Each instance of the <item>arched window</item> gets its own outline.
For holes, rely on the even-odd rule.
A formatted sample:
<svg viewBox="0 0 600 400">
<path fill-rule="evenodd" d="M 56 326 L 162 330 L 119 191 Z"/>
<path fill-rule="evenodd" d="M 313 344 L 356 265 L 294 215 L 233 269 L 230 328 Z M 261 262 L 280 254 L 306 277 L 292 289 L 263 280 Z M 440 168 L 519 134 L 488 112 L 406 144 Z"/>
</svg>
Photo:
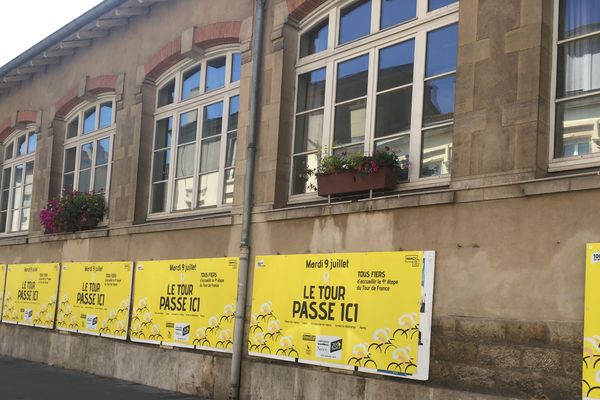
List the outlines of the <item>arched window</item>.
<svg viewBox="0 0 600 400">
<path fill-rule="evenodd" d="M 37 145 L 37 134 L 36 127 L 31 126 L 24 130 L 17 130 L 4 141 L 4 162 L 2 166 L 2 175 L 0 205 L 0 233 L 14 233 L 27 231 L 29 227 L 31 202 L 32 196 L 35 152 Z"/>
<path fill-rule="evenodd" d="M 62 189 L 69 191 L 90 192 L 108 195 L 109 189 L 112 158 L 113 139 L 115 132 L 115 105 L 114 96 L 101 96 L 96 102 L 83 104 L 68 115 L 65 136 L 65 150 L 64 155 Z"/>
<path fill-rule="evenodd" d="M 155 120 L 149 214 L 155 216 L 164 214 L 223 206 L 233 201 L 234 168 L 239 102 L 239 87 L 241 60 L 238 49 L 222 48 L 207 53 L 201 62 L 190 60 L 181 62 L 169 71 L 158 81 Z"/>
<path fill-rule="evenodd" d="M 358 0 L 327 2 L 301 23 L 297 68 L 297 85 L 292 164 L 291 195 L 307 193 L 315 184 L 306 178 L 305 170 L 316 168 L 319 153 L 356 152 L 371 154 L 380 149 L 389 148 L 398 154 L 401 159 L 410 160 L 408 171 L 399 177 L 399 181 L 410 182 L 407 186 L 432 184 L 443 180 L 449 173 L 452 149 L 455 80 L 458 39 L 458 2 L 454 0 Z"/>
</svg>

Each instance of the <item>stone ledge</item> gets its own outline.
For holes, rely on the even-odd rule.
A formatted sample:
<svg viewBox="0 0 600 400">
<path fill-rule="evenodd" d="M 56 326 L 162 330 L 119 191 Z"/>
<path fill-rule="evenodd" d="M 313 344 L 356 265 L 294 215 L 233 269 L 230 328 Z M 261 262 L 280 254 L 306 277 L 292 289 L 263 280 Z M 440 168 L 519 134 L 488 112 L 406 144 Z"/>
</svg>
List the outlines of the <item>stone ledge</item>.
<svg viewBox="0 0 600 400">
<path fill-rule="evenodd" d="M 103 237 L 108 237 L 109 228 L 102 228 L 93 230 L 76 232 L 72 233 L 51 234 L 47 235 L 30 237 L 28 240 L 29 243 L 47 243 L 52 242 L 72 240 L 87 239 Z"/>
<path fill-rule="evenodd" d="M 0 246 L 7 246 L 18 245 L 27 244 L 28 240 L 27 236 L 17 236 L 15 237 L 8 237 L 0 238 Z"/>
</svg>

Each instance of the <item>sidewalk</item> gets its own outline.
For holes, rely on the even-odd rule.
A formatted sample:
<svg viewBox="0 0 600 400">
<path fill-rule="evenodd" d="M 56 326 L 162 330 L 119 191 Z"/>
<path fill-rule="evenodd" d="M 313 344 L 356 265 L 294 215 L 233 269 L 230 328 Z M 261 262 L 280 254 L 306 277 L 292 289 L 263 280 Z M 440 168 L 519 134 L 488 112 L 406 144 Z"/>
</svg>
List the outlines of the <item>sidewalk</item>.
<svg viewBox="0 0 600 400">
<path fill-rule="evenodd" d="M 0 399 L 5 400 L 198 400 L 199 398 L 114 379 L 100 377 L 75 371 L 66 370 L 41 364 L 4 357 L 0 357 Z"/>
</svg>

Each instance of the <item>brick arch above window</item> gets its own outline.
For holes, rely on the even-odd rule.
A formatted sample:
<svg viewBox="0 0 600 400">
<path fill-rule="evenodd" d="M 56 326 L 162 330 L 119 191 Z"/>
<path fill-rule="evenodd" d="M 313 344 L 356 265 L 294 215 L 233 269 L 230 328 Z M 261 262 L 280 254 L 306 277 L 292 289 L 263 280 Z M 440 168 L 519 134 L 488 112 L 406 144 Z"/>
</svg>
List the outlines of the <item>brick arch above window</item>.
<svg viewBox="0 0 600 400">
<path fill-rule="evenodd" d="M 242 23 L 239 21 L 229 21 L 225 22 L 220 22 L 200 27 L 195 27 L 183 32 L 182 35 L 169 42 L 153 55 L 149 59 L 144 65 L 144 72 L 145 76 L 151 79 L 156 79 L 170 68 L 186 57 L 188 53 L 192 52 L 196 48 L 201 50 L 205 50 L 215 46 L 240 42 L 240 32 Z"/>
<path fill-rule="evenodd" d="M 63 118 L 79 105 L 85 101 L 90 101 L 96 96 L 104 93 L 108 93 L 112 92 L 116 94 L 118 100 L 122 94 L 123 86 L 123 76 L 111 75 L 101 75 L 99 76 L 82 78 L 77 86 L 72 88 L 55 103 L 54 107 L 55 113 L 55 117 Z"/>
<path fill-rule="evenodd" d="M 316 9 L 328 0 L 287 0 L 289 15 L 293 18 L 299 21 L 303 19 Z"/>
<path fill-rule="evenodd" d="M 18 111 L 0 123 L 0 142 L 2 142 L 8 137 L 16 130 L 24 126 L 32 124 L 39 126 L 41 122 L 41 112 L 37 111 L 24 110 L 22 111 Z"/>
</svg>

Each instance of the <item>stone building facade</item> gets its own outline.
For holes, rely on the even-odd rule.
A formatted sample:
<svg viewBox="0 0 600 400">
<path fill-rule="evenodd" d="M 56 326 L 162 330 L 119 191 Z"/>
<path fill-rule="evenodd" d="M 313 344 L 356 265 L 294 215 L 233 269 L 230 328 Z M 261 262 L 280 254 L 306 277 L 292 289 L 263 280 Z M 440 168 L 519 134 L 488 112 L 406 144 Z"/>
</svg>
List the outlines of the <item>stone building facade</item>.
<svg viewBox="0 0 600 400">
<path fill-rule="evenodd" d="M 412 1 L 267 0 L 264 28 L 257 153 L 252 213 L 252 255 L 367 251 L 436 250 L 436 265 L 430 380 L 422 383 L 247 357 L 242 362 L 242 399 L 580 399 L 585 243 L 599 241 L 600 149 L 599 69 L 584 57 L 598 58 L 600 11 L 594 0 L 422 0 Z M 1 215 L 0 260 L 6 263 L 192 258 L 238 256 L 249 122 L 254 2 L 250 0 L 108 0 L 0 69 L 0 129 L 3 174 Z M 228 397 L 230 357 L 222 354 L 172 349 L 0 324 L 0 353 L 217 399 Z M 409 171 L 394 191 L 326 200 L 315 195 L 298 171 L 311 164 L 319 151 L 350 148 L 371 152 L 381 146 L 391 146 L 410 161 Z M 107 193 L 109 216 L 99 229 L 71 234 L 45 235 L 39 220 L 40 210 L 66 187 Z"/>
</svg>

